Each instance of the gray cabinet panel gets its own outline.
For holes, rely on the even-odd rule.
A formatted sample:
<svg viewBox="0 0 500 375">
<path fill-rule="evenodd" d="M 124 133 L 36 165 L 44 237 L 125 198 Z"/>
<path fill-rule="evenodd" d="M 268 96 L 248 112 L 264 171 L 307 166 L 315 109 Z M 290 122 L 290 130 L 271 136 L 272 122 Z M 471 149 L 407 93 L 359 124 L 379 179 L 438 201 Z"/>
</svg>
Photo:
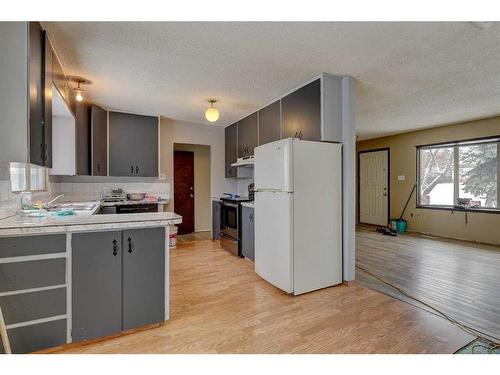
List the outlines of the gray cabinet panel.
<svg viewBox="0 0 500 375">
<path fill-rule="evenodd" d="M 279 140 L 281 137 L 281 108 L 280 99 L 264 108 L 259 111 L 259 125 L 258 129 L 259 139 L 259 145 L 268 143 Z"/>
<path fill-rule="evenodd" d="M 91 141 L 90 120 L 91 104 L 85 101 L 76 103 L 76 175 L 91 175 Z"/>
<path fill-rule="evenodd" d="M 122 281 L 121 232 L 93 232 L 91 233 L 81 233 L 73 234 L 72 241 L 72 337 L 74 342 L 116 334 L 121 331 L 121 307 Z"/>
<path fill-rule="evenodd" d="M 106 176 L 107 174 L 107 111 L 96 105 L 91 105 L 91 123 L 92 145 L 92 175 L 99 176 Z"/>
<path fill-rule="evenodd" d="M 52 168 L 52 60 L 53 52 L 52 47 L 46 33 L 44 31 L 44 73 L 43 77 L 44 95 L 44 132 L 45 154 L 45 166 L 51 168 Z"/>
<path fill-rule="evenodd" d="M 158 176 L 158 117 L 137 115 L 133 114 L 116 112 L 109 112 L 109 119 L 110 149 L 109 155 L 110 159 L 110 175 L 115 176 L 133 176 L 154 177 Z"/>
<path fill-rule="evenodd" d="M 0 238 L 0 258 L 44 254 L 66 252 L 66 234 L 55 234 L 53 235 L 22 236 L 20 237 L 8 237 Z"/>
<path fill-rule="evenodd" d="M 242 255 L 250 260 L 255 261 L 255 256 L 254 221 L 254 209 L 252 208 L 243 206 L 242 209 Z"/>
<path fill-rule="evenodd" d="M 221 212 L 221 203 L 218 201 L 212 201 L 212 239 L 215 240 L 219 240 L 220 234 Z"/>
<path fill-rule="evenodd" d="M 13 353 L 20 354 L 29 353 L 40 350 L 59 346 L 66 343 L 67 325 L 66 319 L 61 319 L 59 320 L 21 327 L 8 330 L 9 340 Z M 0 341 L 0 353 L 4 353 L 4 349 Z"/>
<path fill-rule="evenodd" d="M 44 165 L 46 156 L 44 130 L 44 96 L 43 77 L 44 35 L 41 26 L 38 22 L 29 22 L 29 64 L 28 68 L 29 76 L 29 134 L 30 156 L 30 162 L 42 166 Z"/>
<path fill-rule="evenodd" d="M 252 156 L 254 152 L 254 148 L 258 145 L 258 113 L 253 113 L 245 118 L 238 122 L 238 134 L 237 138 L 238 142 L 238 157 L 240 158 Z"/>
<path fill-rule="evenodd" d="M 136 116 L 136 130 L 135 134 L 141 134 L 138 136 L 134 137 L 136 141 L 136 154 L 137 158 L 136 163 L 136 175 L 146 177 L 157 177 L 159 172 L 158 165 L 159 156 L 158 153 L 158 118 L 150 116 Z"/>
<path fill-rule="evenodd" d="M 11 295 L 0 297 L 0 304 L 6 325 L 29 321 L 66 314 L 66 287 L 56 289 Z"/>
<path fill-rule="evenodd" d="M 164 320 L 165 297 L 165 228 L 152 228 L 123 231 L 122 241 L 123 245 L 123 296 L 122 329 L 127 330 L 146 325 L 160 322 Z"/>
<path fill-rule="evenodd" d="M 65 276 L 66 258 L 42 260 L 0 264 L 0 292 L 5 292 L 49 286 L 65 284 Z"/>
<path fill-rule="evenodd" d="M 285 97 L 281 100 L 282 106 L 283 138 L 294 137 L 306 140 L 321 141 L 321 87 L 319 79 L 306 85 Z"/>
<path fill-rule="evenodd" d="M 237 168 L 230 165 L 237 161 L 237 155 L 238 151 L 237 148 L 238 126 L 238 122 L 225 128 L 225 177 L 237 177 Z"/>
</svg>

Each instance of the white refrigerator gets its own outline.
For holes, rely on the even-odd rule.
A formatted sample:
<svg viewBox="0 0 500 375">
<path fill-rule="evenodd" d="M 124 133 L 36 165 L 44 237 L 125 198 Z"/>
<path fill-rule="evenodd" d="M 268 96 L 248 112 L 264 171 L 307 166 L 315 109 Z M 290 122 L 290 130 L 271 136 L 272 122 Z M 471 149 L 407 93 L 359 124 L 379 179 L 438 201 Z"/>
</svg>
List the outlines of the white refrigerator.
<svg viewBox="0 0 500 375">
<path fill-rule="evenodd" d="M 278 288 L 290 294 L 296 295 L 342 283 L 342 193 L 341 144 L 306 141 L 289 138 L 259 146 L 255 149 L 254 170 L 255 196 L 255 271 L 261 277 Z"/>
</svg>

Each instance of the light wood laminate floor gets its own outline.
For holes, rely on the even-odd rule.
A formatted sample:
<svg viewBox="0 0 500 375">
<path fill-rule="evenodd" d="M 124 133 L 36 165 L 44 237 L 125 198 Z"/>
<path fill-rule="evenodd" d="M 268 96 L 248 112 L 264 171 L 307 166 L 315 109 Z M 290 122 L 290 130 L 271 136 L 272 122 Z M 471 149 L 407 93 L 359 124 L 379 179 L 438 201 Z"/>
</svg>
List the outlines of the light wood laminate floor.
<svg viewBox="0 0 500 375">
<path fill-rule="evenodd" d="M 358 228 L 356 243 L 356 260 L 357 264 L 401 287 L 416 297 L 428 303 L 464 323 L 489 335 L 500 338 L 500 248 L 495 246 L 407 233 L 396 237 L 385 236 L 376 232 L 373 227 L 364 226 Z M 414 304 L 419 305 L 388 286 L 357 270 L 356 279 L 364 285 Z"/>
<path fill-rule="evenodd" d="M 329 288 L 295 297 L 286 295 L 263 280 L 255 274 L 253 263 L 235 256 L 220 248 L 219 243 L 206 240 L 179 244 L 177 248 L 171 251 L 171 319 L 160 327 L 98 342 L 65 349 L 63 353 L 452 353 L 474 339 L 446 321 L 427 312 L 357 284 Z"/>
</svg>

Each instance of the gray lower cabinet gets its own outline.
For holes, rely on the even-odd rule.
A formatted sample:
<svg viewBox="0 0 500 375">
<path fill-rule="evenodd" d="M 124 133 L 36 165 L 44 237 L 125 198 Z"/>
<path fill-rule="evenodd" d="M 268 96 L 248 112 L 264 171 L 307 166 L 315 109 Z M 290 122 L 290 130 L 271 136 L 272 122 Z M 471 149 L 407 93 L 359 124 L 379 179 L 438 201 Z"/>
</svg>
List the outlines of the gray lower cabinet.
<svg viewBox="0 0 500 375">
<path fill-rule="evenodd" d="M 321 141 L 321 87 L 320 78 L 302 87 L 288 95 L 282 98 L 282 114 L 283 138 L 294 137 L 306 140 L 317 141 Z"/>
<path fill-rule="evenodd" d="M 110 146 L 109 155 L 110 169 L 109 174 L 112 176 L 131 176 L 154 177 L 158 177 L 158 117 L 140 115 L 118 112 L 109 112 L 109 128 Z"/>
<path fill-rule="evenodd" d="M 121 279 L 122 265 L 121 231 L 112 232 L 97 232 L 72 234 L 72 338 L 74 342 L 111 335 L 120 332 L 122 327 L 121 321 L 122 307 L 122 283 Z"/>
<path fill-rule="evenodd" d="M 165 309 L 165 232 L 164 228 L 148 228 L 142 229 L 126 230 L 122 232 L 123 253 L 122 298 L 122 330 L 127 330 L 163 321 Z"/>
<path fill-rule="evenodd" d="M 220 236 L 221 214 L 221 202 L 219 201 L 214 201 L 216 200 L 212 201 L 212 239 L 215 240 L 219 240 Z"/>
<path fill-rule="evenodd" d="M 107 336 L 142 326 L 163 321 L 165 308 L 165 229 L 161 227 L 108 232 L 97 232 L 74 234 L 72 241 L 72 307 L 73 314 L 72 327 L 72 338 L 74 342 Z"/>
<path fill-rule="evenodd" d="M 246 206 L 242 206 L 242 255 L 250 260 L 255 261 L 255 241 L 254 237 L 255 233 L 254 226 L 254 209 Z"/>
</svg>

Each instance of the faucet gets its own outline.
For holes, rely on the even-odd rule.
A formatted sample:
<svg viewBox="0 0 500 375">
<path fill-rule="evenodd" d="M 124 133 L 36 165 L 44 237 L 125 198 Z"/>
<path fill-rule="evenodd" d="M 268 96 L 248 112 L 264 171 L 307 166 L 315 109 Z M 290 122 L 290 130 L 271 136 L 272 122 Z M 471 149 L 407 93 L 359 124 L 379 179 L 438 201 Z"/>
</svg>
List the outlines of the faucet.
<svg viewBox="0 0 500 375">
<path fill-rule="evenodd" d="M 65 196 L 63 195 L 65 194 L 61 194 L 57 196 L 45 204 L 45 207 L 48 207 L 57 200 Z"/>
</svg>

